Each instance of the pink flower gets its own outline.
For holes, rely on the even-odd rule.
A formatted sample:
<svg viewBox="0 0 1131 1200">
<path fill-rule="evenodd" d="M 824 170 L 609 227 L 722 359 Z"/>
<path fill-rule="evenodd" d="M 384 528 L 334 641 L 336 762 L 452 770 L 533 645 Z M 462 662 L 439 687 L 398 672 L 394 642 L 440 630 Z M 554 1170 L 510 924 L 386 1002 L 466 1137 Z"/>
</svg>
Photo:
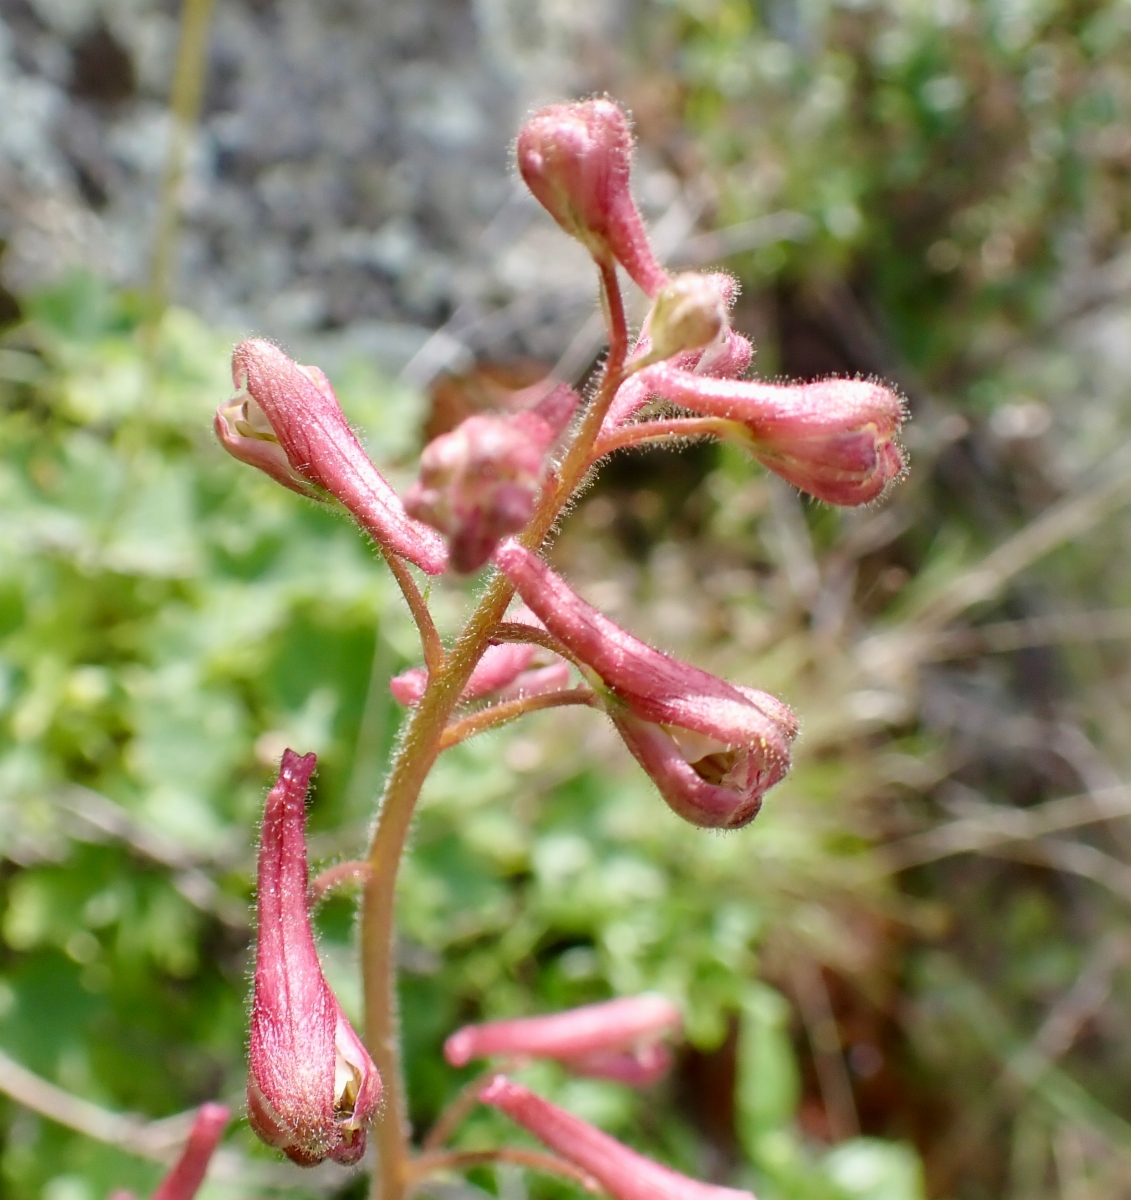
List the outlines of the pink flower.
<svg viewBox="0 0 1131 1200">
<path fill-rule="evenodd" d="M 567 233 L 581 241 L 597 261 L 617 260 L 647 295 L 654 295 L 668 279 L 650 249 L 645 227 L 629 191 L 632 137 L 626 115 L 610 100 L 598 99 L 544 107 L 525 123 L 517 138 L 516 155 L 520 174 L 536 198 Z"/>
<path fill-rule="evenodd" d="M 463 1066 L 475 1058 L 501 1057 L 516 1058 L 548 1058 L 558 1060 L 574 1073 L 614 1079 L 635 1086 L 646 1086 L 661 1077 L 670 1066 L 670 1054 L 659 1039 L 681 1028 L 681 1014 L 674 1004 L 660 995 L 641 995 L 585 1006 L 552 1015 L 497 1021 L 464 1027 L 448 1038 L 443 1051 L 451 1066 Z"/>
<path fill-rule="evenodd" d="M 642 383 L 659 396 L 697 413 L 726 419 L 733 424 L 733 436 L 768 468 L 815 497 L 837 505 L 852 506 L 870 502 L 905 471 L 905 460 L 897 438 L 906 414 L 902 399 L 891 389 L 867 380 L 831 379 L 797 386 L 714 379 L 664 364 L 641 371 Z"/>
<path fill-rule="evenodd" d="M 476 666 L 461 695 L 461 701 L 471 701 L 492 693 L 511 684 L 528 669 L 538 651 L 536 646 L 519 643 L 503 643 L 489 646 Z M 405 706 L 415 705 L 422 697 L 429 681 L 427 667 L 413 668 L 390 680 L 390 690 L 397 701 Z"/>
<path fill-rule="evenodd" d="M 453 568 L 466 574 L 486 564 L 500 539 L 521 530 L 531 519 L 543 480 L 546 454 L 557 433 L 535 410 L 509 415 L 478 415 L 467 418 L 455 429 L 432 440 L 422 453 L 420 478 L 408 491 L 405 502 L 408 513 L 448 536 Z"/>
<path fill-rule="evenodd" d="M 272 343 L 257 338 L 241 342 L 233 353 L 232 374 L 239 394 L 218 409 L 213 426 L 222 445 L 235 457 L 262 470 L 288 488 L 316 498 L 334 497 L 341 502 L 382 548 L 409 560 L 431 575 L 444 572 L 448 556 L 437 533 L 409 517 L 395 492 L 368 458 L 348 424 L 328 381 L 319 368 L 297 365 Z"/>
<path fill-rule="evenodd" d="M 540 558 L 511 539 L 497 549 L 494 561 L 512 582 L 521 598 L 559 641 L 598 675 L 610 694 L 606 708 L 627 746 L 651 777 L 670 808 L 695 825 L 734 828 L 747 824 L 759 811 L 763 794 L 788 771 L 791 745 L 797 731 L 796 719 L 787 707 L 766 693 L 730 684 L 706 672 L 672 658 L 640 642 L 582 600 Z"/>
<path fill-rule="evenodd" d="M 325 980 L 317 956 L 307 905 L 308 879 L 305 840 L 305 797 L 317 757 L 285 750 L 278 780 L 267 797 L 259 854 L 258 885 L 258 939 L 250 1038 L 248 1118 L 258 1137 L 301 1165 L 314 1165 L 328 1156 L 346 1165 L 359 1161 L 365 1150 L 366 1128 L 379 1102 L 382 1088 L 377 1070 Z"/>
<path fill-rule="evenodd" d="M 647 358 L 655 363 L 683 353 L 700 352 L 713 343 L 720 342 L 729 326 L 727 313 L 728 303 L 717 276 L 693 272 L 675 275 L 656 293 L 648 319 L 648 331 L 651 343 Z"/>
<path fill-rule="evenodd" d="M 153 1194 L 152 1200 L 192 1200 L 204 1179 L 210 1160 L 229 1121 L 230 1110 L 222 1105 L 207 1102 L 199 1109 L 185 1145 L 180 1156 Z"/>
<path fill-rule="evenodd" d="M 480 1101 L 498 1108 L 534 1135 L 553 1151 L 580 1168 L 604 1187 L 615 1200 L 755 1200 L 751 1193 L 699 1182 L 644 1157 L 593 1126 L 554 1105 L 504 1076 L 496 1076 L 480 1093 Z"/>
</svg>

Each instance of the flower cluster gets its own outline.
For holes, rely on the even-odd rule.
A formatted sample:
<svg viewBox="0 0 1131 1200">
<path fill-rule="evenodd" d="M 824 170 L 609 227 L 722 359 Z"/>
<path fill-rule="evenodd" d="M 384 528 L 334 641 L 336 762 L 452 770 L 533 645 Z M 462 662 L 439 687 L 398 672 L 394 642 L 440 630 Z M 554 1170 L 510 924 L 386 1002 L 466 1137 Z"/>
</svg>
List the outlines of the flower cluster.
<svg viewBox="0 0 1131 1200">
<path fill-rule="evenodd" d="M 272 343 L 253 338 L 237 346 L 232 365 L 237 394 L 216 412 L 215 429 L 225 450 L 301 496 L 343 506 L 378 545 L 398 581 L 420 632 L 425 663 L 391 679 L 392 695 L 409 709 L 407 730 L 392 764 L 369 857 L 308 882 L 304 804 L 316 757 L 287 751 L 266 802 L 259 853 L 257 954 L 250 1031 L 248 1118 L 259 1137 L 300 1164 L 359 1162 L 386 1088 L 386 1112 L 376 1123 L 383 1197 L 400 1200 L 425 1174 L 461 1163 L 461 1152 L 437 1150 L 465 1112 L 467 1099 L 456 1101 L 418 1153 L 408 1145 L 396 1030 L 392 907 L 396 870 L 423 780 L 437 755 L 458 740 L 534 710 L 572 702 L 602 709 L 673 813 L 696 826 L 735 829 L 754 819 L 766 793 L 786 775 L 799 724 L 789 707 L 765 692 L 720 678 L 648 646 L 583 600 L 541 556 L 545 537 L 594 466 L 615 450 L 706 436 L 735 441 L 773 472 L 818 499 L 841 506 L 873 502 L 906 470 L 898 439 L 906 411 L 896 391 L 874 380 L 834 379 L 802 384 L 772 384 L 746 378 L 754 347 L 730 325 L 737 284 L 724 274 L 668 274 L 656 258 L 630 190 L 632 138 L 627 117 L 613 101 L 597 99 L 545 108 L 525 123 L 515 152 L 521 178 L 558 224 L 587 248 L 598 266 L 609 328 L 609 358 L 586 406 L 572 389 L 549 379 L 524 397 L 526 407 L 472 416 L 423 448 L 419 477 L 402 500 L 365 453 L 320 370 L 295 364 Z M 452 1067 L 487 1058 L 503 1070 L 531 1059 L 552 1059 L 571 1072 L 648 1088 L 668 1070 L 681 1012 L 667 997 L 643 994 L 554 1014 L 469 1025 L 450 1035 L 443 1049 Z M 617 1200 L 752 1200 L 749 1193 L 696 1182 L 648 1160 L 501 1074 L 465 1090 L 472 1100 L 497 1107 L 549 1147 L 540 1164 L 604 1189 Z M 354 1031 L 321 972 L 308 907 L 332 877 L 366 880 L 361 942 L 377 966 L 366 971 L 369 1050 Z M 475 572 L 491 562 L 496 574 L 460 638 L 446 647 L 408 563 L 431 575 Z M 652 304 L 631 348 L 616 271 L 622 267 Z M 195 1130 L 180 1178 L 198 1180 L 222 1125 Z M 162 1191 L 160 1200 L 189 1200 L 196 1183 Z M 505 619 L 515 595 L 525 606 Z"/>
</svg>

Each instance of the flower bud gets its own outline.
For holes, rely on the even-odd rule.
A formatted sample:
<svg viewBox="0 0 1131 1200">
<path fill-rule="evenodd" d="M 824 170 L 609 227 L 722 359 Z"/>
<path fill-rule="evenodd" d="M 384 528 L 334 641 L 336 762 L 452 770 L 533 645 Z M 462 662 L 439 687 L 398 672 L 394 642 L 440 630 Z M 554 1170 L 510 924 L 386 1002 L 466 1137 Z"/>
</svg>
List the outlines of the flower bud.
<svg viewBox="0 0 1131 1200">
<path fill-rule="evenodd" d="M 832 379 L 801 385 L 775 385 L 754 381 L 722 380 L 701 376 L 663 363 L 641 372 L 642 383 L 657 395 L 697 413 L 723 418 L 733 423 L 733 437 L 767 467 L 803 491 L 835 505 L 854 506 L 874 500 L 905 471 L 905 459 L 897 438 L 906 414 L 902 399 L 888 387 L 867 380 Z"/>
<path fill-rule="evenodd" d="M 214 426 L 222 445 L 235 457 L 262 470 L 288 488 L 323 500 L 329 495 L 340 501 L 383 549 L 405 558 L 431 575 L 444 572 L 447 557 L 443 544 L 434 531 L 409 518 L 396 494 L 365 453 L 348 424 L 328 381 L 319 368 L 299 366 L 272 344 L 262 339 L 247 339 L 233 352 L 232 371 L 238 395 L 218 409 Z"/>
<path fill-rule="evenodd" d="M 230 1114 L 228 1107 L 213 1103 L 206 1103 L 198 1111 L 186 1143 L 178 1159 L 153 1194 L 151 1200 L 193 1200 L 205 1176 L 209 1163 L 229 1120 Z"/>
<path fill-rule="evenodd" d="M 285 750 L 278 780 L 267 797 L 259 854 L 257 903 L 258 937 L 250 1036 L 248 1118 L 258 1137 L 302 1166 L 314 1165 L 328 1157 L 346 1165 L 357 1162 L 365 1151 L 366 1129 L 379 1102 L 382 1088 L 377 1070 L 325 980 L 317 956 L 307 904 L 308 878 L 305 839 L 305 796 L 317 760 L 313 754 L 302 756 Z"/>
<path fill-rule="evenodd" d="M 552 427 L 534 412 L 523 412 L 509 416 L 481 415 L 469 417 L 454 429 L 430 442 L 421 456 L 421 476 L 406 495 L 405 506 L 411 515 L 448 537 L 453 568 L 465 574 L 477 570 L 486 562 L 501 538 L 521 530 L 531 520 L 543 478 L 545 455 L 555 436 Z"/>
<path fill-rule="evenodd" d="M 643 361 L 657 362 L 669 359 L 678 354 L 702 349 L 721 339 L 728 326 L 727 307 L 715 276 L 689 272 L 672 277 L 655 296 L 648 320 L 648 329 L 651 345 Z"/>
<path fill-rule="evenodd" d="M 707 827 L 738 828 L 755 818 L 765 792 L 786 774 L 797 723 L 789 708 L 766 693 L 734 685 L 666 655 L 637 640 L 584 601 L 537 556 L 511 538 L 495 552 L 495 562 L 550 633 L 598 676 L 609 693 L 606 707 L 627 746 L 650 776 L 671 808 L 690 823 Z"/>
<path fill-rule="evenodd" d="M 575 1074 L 609 1078 L 635 1086 L 647 1086 L 662 1076 L 670 1066 L 670 1055 L 659 1039 L 681 1028 L 682 1016 L 674 1004 L 660 995 L 644 995 L 585 1006 L 550 1015 L 485 1023 L 464 1027 L 448 1038 L 444 1048 L 446 1060 L 453 1066 L 463 1066 L 477 1057 L 547 1058 L 559 1061 Z"/>
<path fill-rule="evenodd" d="M 644 1157 L 593 1126 L 545 1100 L 521 1085 L 501 1075 L 495 1077 L 480 1093 L 480 1100 L 499 1109 L 531 1133 L 550 1149 L 592 1177 L 616 1200 L 754 1200 L 752 1193 L 699 1182 Z"/>
<path fill-rule="evenodd" d="M 647 295 L 655 295 L 668 279 L 649 247 L 645 226 L 631 196 L 629 181 L 633 139 L 624 113 L 610 100 L 596 99 L 583 102 L 546 106 L 529 119 L 519 133 L 516 148 L 519 171 L 531 192 L 565 231 L 582 242 L 597 261 L 617 260 Z"/>
<path fill-rule="evenodd" d="M 511 684 L 529 667 L 537 652 L 536 646 L 520 643 L 504 643 L 487 647 L 460 695 L 460 701 L 471 701 L 493 693 Z M 390 680 L 390 690 L 397 701 L 406 706 L 416 705 L 422 697 L 429 681 L 427 668 L 417 666 Z"/>
</svg>

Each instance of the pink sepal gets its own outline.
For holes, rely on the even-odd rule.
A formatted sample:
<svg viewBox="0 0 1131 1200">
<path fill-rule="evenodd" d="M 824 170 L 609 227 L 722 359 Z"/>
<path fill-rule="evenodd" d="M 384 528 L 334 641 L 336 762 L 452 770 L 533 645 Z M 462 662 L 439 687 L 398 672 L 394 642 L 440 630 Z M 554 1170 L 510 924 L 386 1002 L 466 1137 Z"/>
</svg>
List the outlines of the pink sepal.
<svg viewBox="0 0 1131 1200">
<path fill-rule="evenodd" d="M 305 797 L 316 762 L 315 754 L 300 756 L 288 749 L 284 752 L 278 781 L 268 795 L 261 835 L 257 888 L 258 938 L 250 1036 L 248 1107 L 249 1123 L 260 1138 L 302 1166 L 314 1165 L 328 1157 L 347 1165 L 358 1161 L 365 1152 L 366 1129 L 379 1103 L 382 1087 L 376 1068 L 324 978 L 317 955 L 307 904 L 308 877 L 305 838 Z"/>
<path fill-rule="evenodd" d="M 835 505 L 854 506 L 873 500 L 905 472 L 905 459 L 896 439 L 906 415 L 904 403 L 894 391 L 878 383 L 859 379 L 832 379 L 800 385 L 777 385 L 754 381 L 723 380 L 694 374 L 667 363 L 641 371 L 642 381 L 653 393 L 692 411 L 737 422 L 749 433 L 742 443 L 770 469 L 804 491 Z"/>
<path fill-rule="evenodd" d="M 617 1200 L 754 1200 L 753 1193 L 699 1182 L 644 1157 L 593 1126 L 554 1105 L 504 1076 L 496 1076 L 480 1093 L 480 1101 L 498 1108 L 544 1143 L 549 1148 L 589 1174 Z"/>
<path fill-rule="evenodd" d="M 206 1102 L 198 1111 L 181 1155 L 152 1195 L 151 1200 L 193 1200 L 204 1178 L 210 1161 L 229 1121 L 230 1111 L 226 1106 Z"/>
<path fill-rule="evenodd" d="M 337 498 L 381 547 L 409 560 L 431 575 L 445 571 L 448 557 L 443 542 L 433 530 L 409 517 L 396 494 L 365 453 L 348 424 L 327 378 L 317 367 L 301 367 L 271 343 L 259 338 L 242 341 L 233 352 L 232 369 L 234 384 L 259 406 L 294 476 Z M 246 437 L 233 449 L 233 430 L 221 430 L 221 421 L 234 402 L 220 408 L 215 426 L 225 448 L 244 461 L 252 462 L 295 491 L 304 490 L 291 479 L 284 478 L 277 454 L 273 466 L 262 450 L 248 447 Z"/>
<path fill-rule="evenodd" d="M 444 1050 L 448 1063 L 461 1067 L 476 1058 L 548 1058 L 560 1061 L 575 1073 L 615 1079 L 641 1087 L 658 1079 L 670 1066 L 670 1055 L 658 1045 L 660 1039 L 681 1029 L 682 1021 L 679 1009 L 663 996 L 648 994 L 584 1006 L 549 1015 L 484 1023 L 464 1027 L 447 1039 Z"/>
</svg>

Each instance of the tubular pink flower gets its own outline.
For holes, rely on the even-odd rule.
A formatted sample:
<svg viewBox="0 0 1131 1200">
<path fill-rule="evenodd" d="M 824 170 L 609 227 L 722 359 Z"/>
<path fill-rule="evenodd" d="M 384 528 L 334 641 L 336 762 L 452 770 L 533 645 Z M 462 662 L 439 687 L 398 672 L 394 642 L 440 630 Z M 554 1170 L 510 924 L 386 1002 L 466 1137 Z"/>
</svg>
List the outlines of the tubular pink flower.
<svg viewBox="0 0 1131 1200">
<path fill-rule="evenodd" d="M 153 1194 L 151 1200 L 193 1200 L 205 1176 L 209 1163 L 229 1120 L 230 1112 L 226 1106 L 206 1102 L 198 1111 L 186 1143 L 178 1159 Z"/>
<path fill-rule="evenodd" d="M 380 1099 L 382 1087 L 378 1072 L 326 982 L 318 960 L 307 905 L 308 878 L 305 839 L 305 796 L 317 760 L 313 753 L 301 757 L 289 749 L 284 752 L 278 780 L 267 797 L 260 844 L 258 876 L 258 941 L 250 1035 L 248 1118 L 259 1138 L 305 1167 L 329 1157 L 347 1165 L 357 1162 L 365 1152 L 366 1130 Z"/>
<path fill-rule="evenodd" d="M 214 426 L 222 445 L 235 457 L 262 470 L 290 489 L 317 498 L 336 497 L 382 548 L 409 560 L 431 575 L 445 571 L 448 557 L 442 541 L 434 531 L 409 517 L 393 489 L 369 459 L 348 424 L 328 381 L 319 368 L 297 365 L 277 347 L 261 338 L 242 341 L 233 352 L 232 373 L 239 394 L 218 409 Z"/>
<path fill-rule="evenodd" d="M 543 1099 L 524 1087 L 501 1075 L 495 1077 L 480 1093 L 480 1100 L 501 1110 L 539 1139 L 549 1148 L 589 1174 L 617 1200 L 754 1200 L 753 1193 L 699 1182 L 644 1157 L 593 1126 Z"/>
<path fill-rule="evenodd" d="M 548 631 L 599 676 L 612 695 L 607 709 L 628 747 L 654 781 L 668 805 L 682 817 L 700 826 L 734 828 L 747 824 L 758 812 L 763 794 L 786 774 L 797 725 L 790 709 L 764 692 L 732 685 L 704 671 L 667 656 L 636 639 L 585 602 L 536 555 L 511 539 L 497 549 L 494 560 Z"/>
<path fill-rule="evenodd" d="M 446 1060 L 453 1066 L 463 1066 L 476 1057 L 547 1058 L 560 1061 L 574 1073 L 614 1079 L 635 1086 L 646 1086 L 661 1077 L 670 1066 L 670 1055 L 659 1040 L 681 1028 L 682 1020 L 679 1009 L 663 996 L 648 994 L 589 1005 L 550 1015 L 485 1023 L 464 1027 L 448 1038 L 444 1048 Z"/>
<path fill-rule="evenodd" d="M 405 502 L 408 513 L 447 536 L 454 569 L 467 574 L 485 564 L 501 538 L 521 530 L 531 519 L 543 479 L 546 454 L 556 435 L 554 427 L 534 410 L 510 415 L 478 415 L 467 418 L 457 428 L 432 440 L 422 453 L 420 478 L 407 493 Z"/>
<path fill-rule="evenodd" d="M 471 701 L 492 693 L 511 684 L 528 669 L 537 652 L 537 646 L 520 643 L 503 643 L 488 647 L 472 673 L 460 697 L 461 701 Z M 390 679 L 390 690 L 397 701 L 406 706 L 415 705 L 422 697 L 429 681 L 427 667 L 416 667 Z"/>
<path fill-rule="evenodd" d="M 651 251 L 643 221 L 630 193 L 630 171 L 633 142 L 628 120 L 617 105 L 604 98 L 545 107 L 528 120 L 517 137 L 516 154 L 520 174 L 534 196 L 566 232 L 582 242 L 598 262 L 616 259 L 649 297 L 655 294 L 669 278 Z"/>
<path fill-rule="evenodd" d="M 894 390 L 867 380 L 832 379 L 801 385 L 776 385 L 753 381 L 722 380 L 691 373 L 667 363 L 641 371 L 642 383 L 659 396 L 698 413 L 731 421 L 734 438 L 770 469 L 804 491 L 835 505 L 854 506 L 872 501 L 905 471 L 905 460 L 897 439 L 906 414 L 904 404 Z"/>
<path fill-rule="evenodd" d="M 500 701 L 538 696 L 566 688 L 570 681 L 570 665 L 563 660 L 558 659 L 542 667 L 536 666 L 519 674 L 512 682 L 498 691 L 495 698 Z"/>
</svg>

